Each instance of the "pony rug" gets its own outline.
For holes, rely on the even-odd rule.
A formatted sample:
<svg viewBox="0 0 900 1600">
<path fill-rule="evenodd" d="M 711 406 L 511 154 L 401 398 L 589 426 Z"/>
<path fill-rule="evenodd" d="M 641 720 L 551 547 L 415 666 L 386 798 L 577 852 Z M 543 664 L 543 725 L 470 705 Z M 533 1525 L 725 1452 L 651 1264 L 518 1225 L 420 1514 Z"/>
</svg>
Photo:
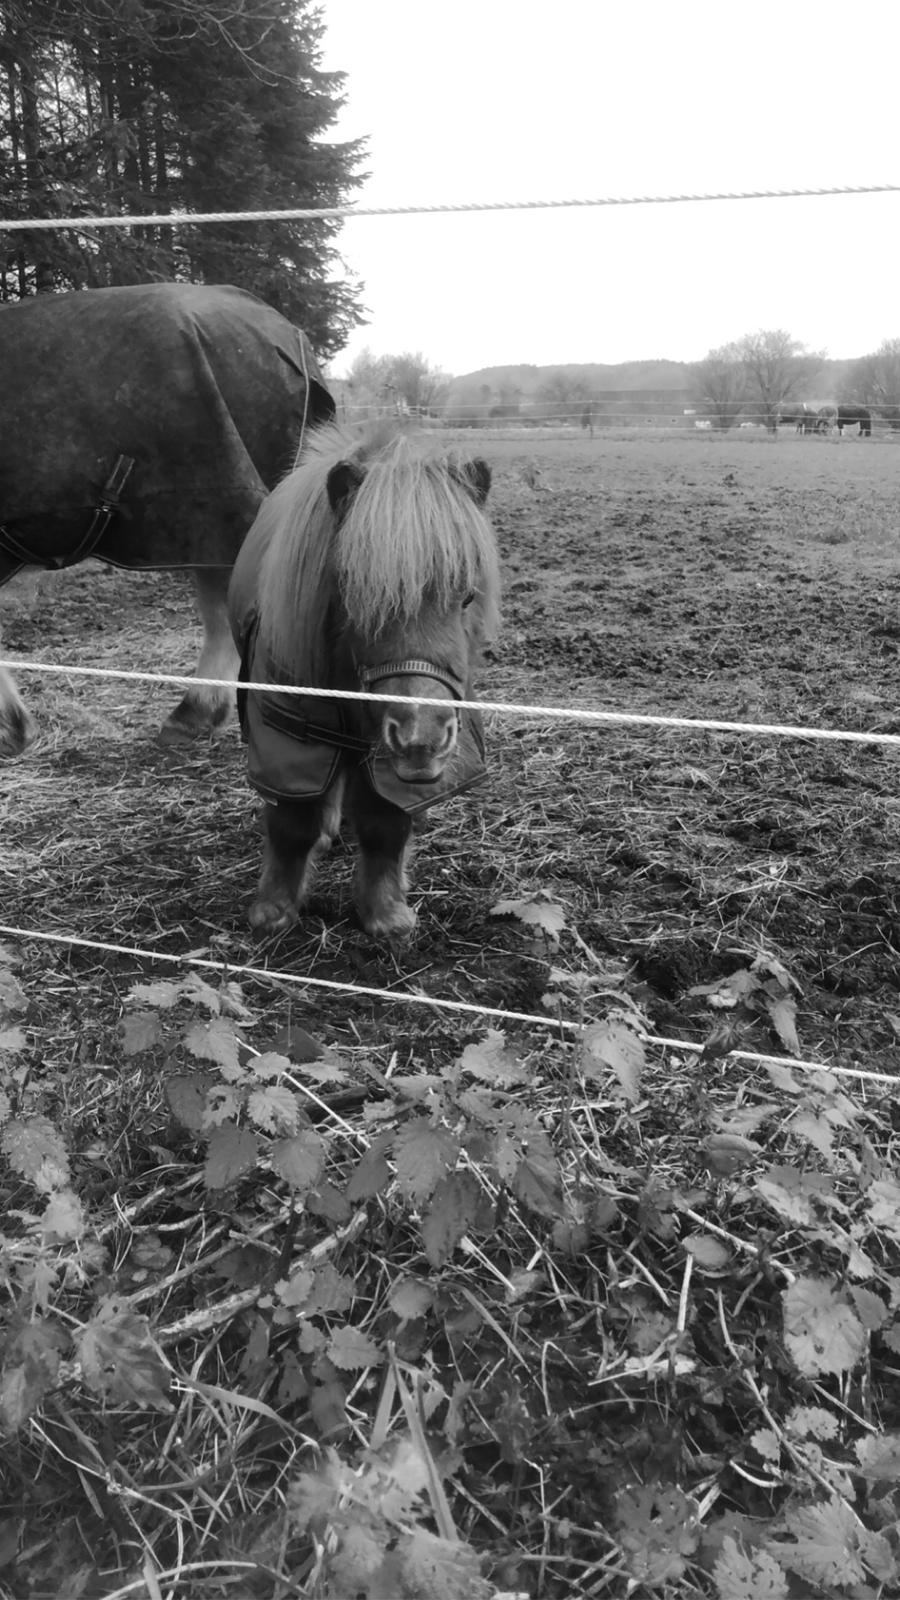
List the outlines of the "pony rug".
<svg viewBox="0 0 900 1600">
<path fill-rule="evenodd" d="M 124 568 L 229 567 L 265 495 L 293 465 L 304 426 L 333 416 L 334 407 L 313 353 L 301 331 L 257 297 L 232 287 L 158 283 L 32 297 L 0 308 L 0 583 L 24 565 L 64 566 L 90 555 Z M 95 510 L 111 498 L 116 510 L 94 540 L 84 538 Z"/>
</svg>

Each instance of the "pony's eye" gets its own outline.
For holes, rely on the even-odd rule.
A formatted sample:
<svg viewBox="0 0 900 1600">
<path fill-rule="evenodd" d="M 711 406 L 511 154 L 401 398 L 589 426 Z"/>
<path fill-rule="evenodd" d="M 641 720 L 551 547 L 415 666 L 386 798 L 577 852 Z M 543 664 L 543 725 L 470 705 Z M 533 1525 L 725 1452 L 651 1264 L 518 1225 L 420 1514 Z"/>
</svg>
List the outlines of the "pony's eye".
<svg viewBox="0 0 900 1600">
<path fill-rule="evenodd" d="M 462 608 L 465 609 L 471 605 L 476 596 L 476 591 L 471 589 L 465 596 L 462 601 Z"/>
</svg>

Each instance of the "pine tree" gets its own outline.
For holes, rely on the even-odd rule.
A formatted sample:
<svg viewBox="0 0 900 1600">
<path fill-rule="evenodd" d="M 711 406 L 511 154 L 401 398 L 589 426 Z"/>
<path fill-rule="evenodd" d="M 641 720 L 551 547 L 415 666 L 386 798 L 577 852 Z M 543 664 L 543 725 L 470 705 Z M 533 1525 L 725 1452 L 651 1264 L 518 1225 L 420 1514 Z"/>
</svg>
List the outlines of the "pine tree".
<svg viewBox="0 0 900 1600">
<path fill-rule="evenodd" d="M 5 0 L 0 48 L 0 217 L 285 209 L 341 204 L 360 182 L 361 144 L 323 141 L 340 105 L 343 74 L 323 72 L 320 65 L 323 23 L 312 0 Z M 324 356 L 338 350 L 359 320 L 357 287 L 347 282 L 334 243 L 340 223 L 319 219 L 292 223 L 237 223 L 229 225 L 135 225 L 130 228 L 7 234 L 0 260 L 0 298 L 15 298 L 42 288 L 67 288 L 171 278 L 234 283 L 251 290 L 303 326 Z"/>
</svg>

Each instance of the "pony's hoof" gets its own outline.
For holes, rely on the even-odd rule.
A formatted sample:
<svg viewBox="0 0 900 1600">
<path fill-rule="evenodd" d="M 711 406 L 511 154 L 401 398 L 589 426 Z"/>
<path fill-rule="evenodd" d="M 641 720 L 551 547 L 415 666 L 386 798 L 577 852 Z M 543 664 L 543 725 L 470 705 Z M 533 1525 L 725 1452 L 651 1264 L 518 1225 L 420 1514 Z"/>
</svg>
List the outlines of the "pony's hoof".
<svg viewBox="0 0 900 1600">
<path fill-rule="evenodd" d="M 168 750 L 184 749 L 194 744 L 199 736 L 200 730 L 196 729 L 192 730 L 176 723 L 170 718 L 158 731 L 155 737 L 155 743 L 160 748 Z"/>
<path fill-rule="evenodd" d="M 170 749 L 184 748 L 195 744 L 198 740 L 209 739 L 213 732 L 227 717 L 229 706 L 203 707 L 185 699 L 174 709 L 160 729 L 156 737 L 156 742 L 160 747 Z"/>
<path fill-rule="evenodd" d="M 252 904 L 249 915 L 250 924 L 254 931 L 270 935 L 282 933 L 294 926 L 298 919 L 297 909 L 292 905 L 275 902 L 270 900 L 260 899 Z"/>
<path fill-rule="evenodd" d="M 399 905 L 380 913 L 361 916 L 364 930 L 373 938 L 398 945 L 406 944 L 413 936 L 417 923 L 416 913 L 408 905 Z"/>
</svg>

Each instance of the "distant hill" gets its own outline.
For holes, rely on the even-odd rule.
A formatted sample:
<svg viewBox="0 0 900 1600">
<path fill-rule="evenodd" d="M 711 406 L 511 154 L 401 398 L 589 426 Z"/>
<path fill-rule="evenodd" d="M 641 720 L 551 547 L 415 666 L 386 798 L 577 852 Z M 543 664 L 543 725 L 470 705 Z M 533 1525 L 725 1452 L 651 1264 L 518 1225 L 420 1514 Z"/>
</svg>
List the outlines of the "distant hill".
<svg viewBox="0 0 900 1600">
<path fill-rule="evenodd" d="M 608 391 L 629 392 L 640 390 L 681 390 L 690 386 L 690 364 L 666 360 L 648 360 L 613 364 L 594 363 L 541 366 L 525 364 L 485 368 L 453 379 L 450 386 L 451 399 L 488 387 L 497 396 L 504 389 L 518 388 L 523 399 L 532 399 L 548 379 L 558 374 L 584 383 L 594 392 Z"/>
<path fill-rule="evenodd" d="M 621 413 L 650 413 L 659 408 L 672 409 L 690 404 L 692 364 L 661 359 L 608 364 L 592 363 L 541 366 L 523 364 L 489 367 L 452 378 L 443 408 L 448 415 L 496 415 L 533 412 L 538 401 L 546 411 L 551 387 L 557 387 L 554 409 L 573 411 L 589 397 L 601 411 L 614 411 L 618 401 Z M 824 360 L 809 394 L 797 397 L 815 406 L 836 402 L 853 361 Z"/>
</svg>

